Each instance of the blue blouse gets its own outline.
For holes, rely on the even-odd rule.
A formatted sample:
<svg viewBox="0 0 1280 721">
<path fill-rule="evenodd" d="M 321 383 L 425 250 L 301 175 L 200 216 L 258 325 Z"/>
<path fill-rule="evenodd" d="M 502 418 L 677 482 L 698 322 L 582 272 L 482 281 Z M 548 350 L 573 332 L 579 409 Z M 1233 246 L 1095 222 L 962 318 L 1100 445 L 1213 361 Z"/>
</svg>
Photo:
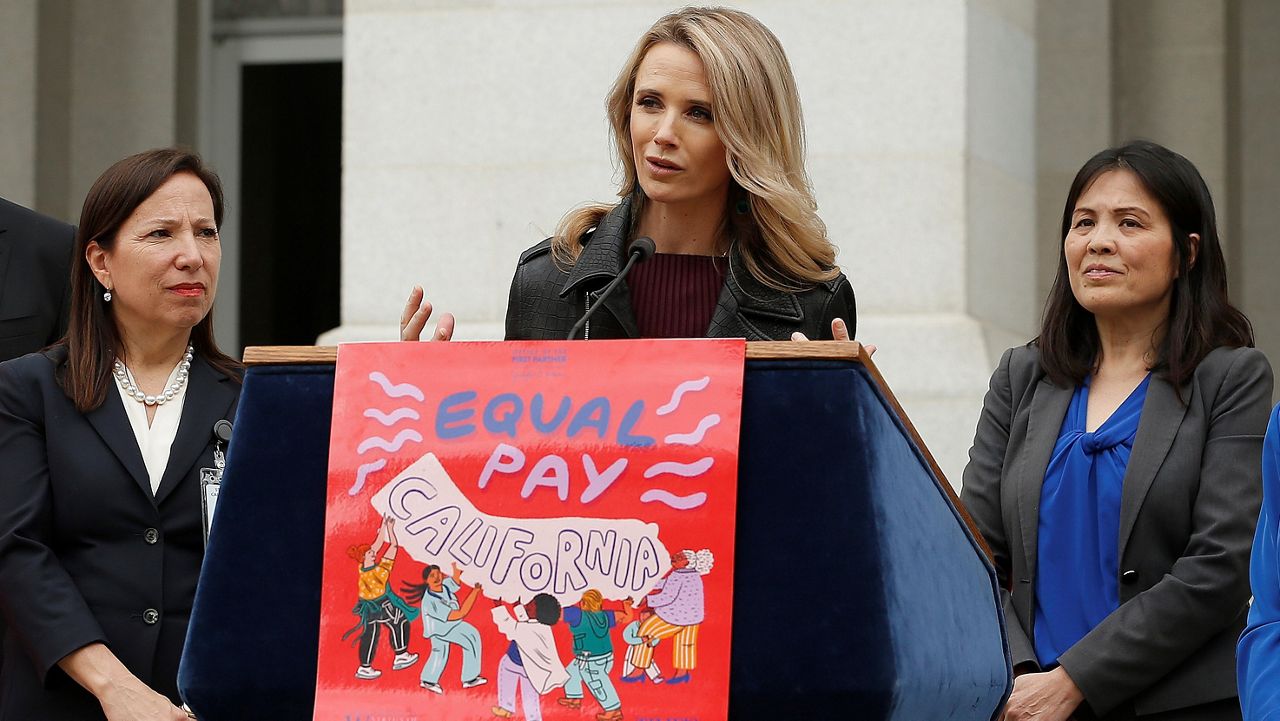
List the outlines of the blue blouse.
<svg viewBox="0 0 1280 721">
<path fill-rule="evenodd" d="M 1262 462 L 1263 502 L 1251 556 L 1250 571 L 1254 599 L 1249 612 L 1247 628 L 1239 641 L 1237 657 L 1237 678 L 1244 718 L 1249 721 L 1280 718 L 1280 404 L 1273 411 L 1264 442 Z"/>
<path fill-rule="evenodd" d="M 1150 374 L 1094 433 L 1086 432 L 1089 379 L 1075 389 L 1042 483 L 1039 511 L 1037 569 L 1035 584 L 1036 606 L 1033 629 L 1035 651 L 1042 668 L 1055 666 L 1059 657 L 1119 607 L 1118 578 L 1118 541 L 1122 486 L 1150 380 Z"/>
</svg>

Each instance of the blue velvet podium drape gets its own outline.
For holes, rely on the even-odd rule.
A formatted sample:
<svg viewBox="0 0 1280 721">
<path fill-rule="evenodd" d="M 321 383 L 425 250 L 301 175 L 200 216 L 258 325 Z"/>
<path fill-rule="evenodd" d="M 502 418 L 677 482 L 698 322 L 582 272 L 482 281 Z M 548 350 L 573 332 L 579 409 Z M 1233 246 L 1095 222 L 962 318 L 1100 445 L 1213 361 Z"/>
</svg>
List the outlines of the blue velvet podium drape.
<svg viewBox="0 0 1280 721">
<path fill-rule="evenodd" d="M 732 721 L 852 719 L 907 721 L 991 720 L 1013 684 L 994 572 L 868 368 L 851 361 L 773 360 L 746 363 L 740 455 L 730 713 Z M 328 442 L 334 379 L 332 365 L 250 366 L 179 676 L 180 690 L 202 721 L 310 721 L 315 681 Z"/>
</svg>

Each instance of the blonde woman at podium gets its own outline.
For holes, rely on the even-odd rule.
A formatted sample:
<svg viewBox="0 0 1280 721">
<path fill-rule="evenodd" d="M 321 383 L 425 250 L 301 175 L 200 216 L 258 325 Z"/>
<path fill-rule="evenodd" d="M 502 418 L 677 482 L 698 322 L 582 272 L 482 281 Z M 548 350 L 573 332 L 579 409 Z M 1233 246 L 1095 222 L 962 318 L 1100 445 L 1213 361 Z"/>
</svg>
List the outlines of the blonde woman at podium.
<svg viewBox="0 0 1280 721">
<path fill-rule="evenodd" d="M 640 39 L 625 62 L 605 102 L 622 179 L 618 203 L 581 206 L 563 217 L 554 236 L 522 253 L 510 290 L 506 319 L 506 339 L 745 337 L 749 340 L 850 339 L 855 329 L 855 298 L 849 281 L 835 264 L 836 251 L 817 212 L 804 165 L 803 121 L 796 85 L 784 51 L 774 34 L 749 14 L 725 8 L 685 8 L 659 19 Z M 417 340 L 432 311 L 416 287 L 401 319 L 401 339 Z M 450 338 L 453 319 L 445 315 L 432 339 Z"/>
<path fill-rule="evenodd" d="M 990 382 L 964 478 L 963 500 L 993 550 L 1003 594 L 1010 644 L 1017 677 L 1003 720 L 1215 721 L 1241 718 L 1235 679 L 1235 643 L 1244 627 L 1250 594 L 1247 564 L 1261 497 L 1260 458 L 1272 390 L 1272 368 L 1254 345 L 1250 323 L 1228 300 L 1226 271 L 1209 190 L 1196 168 L 1184 157 L 1154 143 L 1134 142 L 1098 153 L 1082 167 L 1070 188 L 1062 220 L 1062 253 L 1037 340 L 1006 352 Z"/>
<path fill-rule="evenodd" d="M 8 627 L 0 683 L 0 721 L 175 721 L 189 716 L 178 708 L 177 673 L 204 551 L 203 484 L 221 473 L 222 441 L 214 432 L 235 414 L 241 385 L 239 364 L 217 350 L 210 317 L 219 275 L 223 198 L 219 180 L 194 154 L 170 149 L 144 152 L 115 163 L 88 190 L 76 235 L 69 328 L 65 337 L 49 349 L 0 364 L 0 611 Z"/>
</svg>

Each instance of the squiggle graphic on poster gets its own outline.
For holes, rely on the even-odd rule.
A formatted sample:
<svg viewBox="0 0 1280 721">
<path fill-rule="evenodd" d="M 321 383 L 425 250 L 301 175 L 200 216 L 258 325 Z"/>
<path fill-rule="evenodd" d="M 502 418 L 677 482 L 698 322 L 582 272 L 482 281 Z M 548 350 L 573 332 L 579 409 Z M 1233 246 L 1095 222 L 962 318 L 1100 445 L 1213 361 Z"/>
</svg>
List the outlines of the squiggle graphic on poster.
<svg viewBox="0 0 1280 721">
<path fill-rule="evenodd" d="M 658 525 L 637 520 L 572 517 L 547 519 L 508 518 L 486 515 L 475 508 L 450 477 L 433 453 L 428 453 L 388 483 L 371 499 L 379 514 L 399 519 L 397 537 L 403 549 L 417 561 L 448 567 L 455 563 L 462 571 L 462 580 L 469 585 L 483 584 L 488 596 L 511 602 L 526 601 L 537 593 L 552 593 L 564 606 L 576 603 L 587 588 L 599 590 L 606 599 L 639 601 L 670 568 L 669 552 L 660 540 Z"/>
</svg>

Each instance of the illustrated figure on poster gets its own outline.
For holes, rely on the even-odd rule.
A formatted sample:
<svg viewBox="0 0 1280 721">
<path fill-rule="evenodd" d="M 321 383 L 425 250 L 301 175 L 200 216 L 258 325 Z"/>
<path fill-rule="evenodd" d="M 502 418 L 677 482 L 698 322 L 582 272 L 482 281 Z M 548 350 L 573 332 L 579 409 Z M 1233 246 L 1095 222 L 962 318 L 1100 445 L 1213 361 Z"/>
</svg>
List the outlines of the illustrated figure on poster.
<svg viewBox="0 0 1280 721">
<path fill-rule="evenodd" d="M 465 620 L 482 592 L 481 584 L 476 584 L 465 600 L 459 602 L 458 593 L 461 588 L 461 571 L 454 562 L 451 576 L 446 576 L 438 565 L 427 565 L 423 571 L 423 584 L 403 583 L 400 590 L 409 604 L 421 604 L 423 623 L 423 636 L 431 642 L 430 653 L 421 673 L 420 687 L 438 694 L 445 692 L 439 682 L 450 656 L 450 646 L 457 645 L 464 655 L 460 681 L 463 689 L 473 688 L 487 683 L 487 679 L 480 675 L 482 642 L 479 633 L 473 625 Z"/>
<path fill-rule="evenodd" d="M 358 589 L 358 601 L 352 612 L 361 618 L 358 624 L 342 635 L 344 640 L 359 630 L 359 666 L 355 675 L 358 679 L 369 680 L 378 678 L 382 672 L 372 666 L 378 643 L 383 627 L 388 631 L 390 644 L 395 654 L 392 667 L 394 671 L 411 667 L 418 659 L 418 654 L 408 652 L 410 622 L 418 617 L 419 612 L 394 593 L 389 582 L 398 547 L 394 532 L 395 520 L 389 516 L 384 518 L 373 545 L 363 544 L 348 547 L 348 556 L 359 562 Z M 379 555 L 385 545 L 389 547 L 379 561 Z"/>
<path fill-rule="evenodd" d="M 699 551 L 685 550 L 673 553 L 671 560 L 672 570 L 646 598 L 647 605 L 655 612 L 640 625 L 639 632 L 642 643 L 631 646 L 628 652 L 628 661 L 638 672 L 622 677 L 623 682 L 633 683 L 643 681 L 648 669 L 653 661 L 654 646 L 650 642 L 674 637 L 672 659 L 675 675 L 666 681 L 670 684 L 688 683 L 691 679 L 691 672 L 697 665 L 697 639 L 699 627 L 705 617 L 704 587 L 701 577 L 709 573 L 715 561 L 711 550 L 704 549 Z"/>
<path fill-rule="evenodd" d="M 518 689 L 526 721 L 542 721 L 540 697 L 565 685 L 570 677 L 560 659 L 551 628 L 561 619 L 561 607 L 555 596 L 539 592 L 525 606 L 515 605 L 514 614 L 499 600 L 495 600 L 492 615 L 497 630 L 510 641 L 508 649 L 499 662 L 498 687 L 498 705 L 492 708 L 493 715 L 500 718 L 510 718 L 514 716 L 516 694 Z"/>
<path fill-rule="evenodd" d="M 564 688 L 565 694 L 557 703 L 570 708 L 581 709 L 584 683 L 603 711 L 595 716 L 598 721 L 620 721 L 623 717 L 621 701 L 609 676 L 614 664 L 614 650 L 610 632 L 616 625 L 629 623 L 632 616 L 630 601 L 624 602 L 622 611 L 603 609 L 603 596 L 599 590 L 592 589 L 585 592 L 578 604 L 564 609 L 563 620 L 572 633 L 574 658 L 567 668 L 569 679 Z"/>
<path fill-rule="evenodd" d="M 656 647 L 659 643 L 658 639 L 643 639 L 640 634 L 640 628 L 646 620 L 654 615 L 652 609 L 644 608 L 639 611 L 637 619 L 632 621 L 623 629 L 622 636 L 624 641 L 630 646 L 635 646 L 647 643 L 651 647 Z M 641 669 L 641 675 L 631 678 L 629 682 L 644 681 L 645 674 L 655 685 L 665 682 L 659 664 L 650 656 L 650 665 L 645 669 Z M 628 677 L 632 677 L 638 669 L 630 662 L 631 650 L 629 649 L 624 656 L 623 673 L 624 681 Z"/>
</svg>

